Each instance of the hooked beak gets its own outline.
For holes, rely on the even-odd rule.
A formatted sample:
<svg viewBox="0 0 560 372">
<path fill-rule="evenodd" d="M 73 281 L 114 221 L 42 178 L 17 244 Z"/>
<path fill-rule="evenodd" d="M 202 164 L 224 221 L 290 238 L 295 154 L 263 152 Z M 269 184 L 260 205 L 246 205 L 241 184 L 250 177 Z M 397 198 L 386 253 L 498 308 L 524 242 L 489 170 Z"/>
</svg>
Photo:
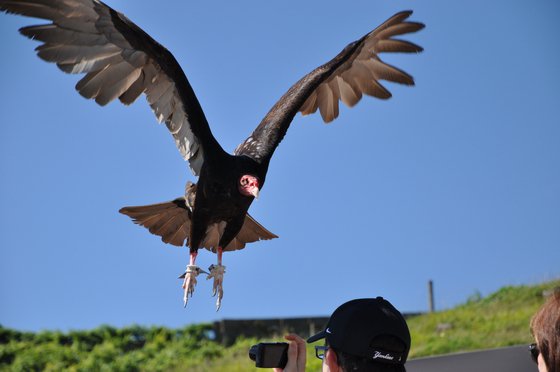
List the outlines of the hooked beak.
<svg viewBox="0 0 560 372">
<path fill-rule="evenodd" d="M 252 187 L 250 191 L 251 195 L 253 195 L 257 200 L 259 195 L 259 191 L 258 187 Z"/>
</svg>

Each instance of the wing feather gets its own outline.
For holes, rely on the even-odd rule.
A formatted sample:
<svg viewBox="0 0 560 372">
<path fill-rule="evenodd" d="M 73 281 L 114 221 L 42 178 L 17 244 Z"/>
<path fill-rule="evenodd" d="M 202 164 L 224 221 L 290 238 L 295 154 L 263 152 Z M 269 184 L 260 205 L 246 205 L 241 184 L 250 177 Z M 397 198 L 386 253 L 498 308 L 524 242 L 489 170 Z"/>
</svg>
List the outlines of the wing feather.
<svg viewBox="0 0 560 372">
<path fill-rule="evenodd" d="M 353 88 L 351 84 L 350 84 L 345 80 L 343 75 L 339 75 L 341 76 L 336 76 L 336 80 L 338 84 L 338 88 L 340 92 L 340 97 L 342 102 L 348 107 L 352 107 L 359 102 L 361 96 L 358 90 Z"/>
<path fill-rule="evenodd" d="M 35 49 L 40 58 L 48 62 L 53 62 L 63 64 L 75 64 L 81 61 L 110 57 L 118 55 L 121 53 L 121 49 L 113 45 L 88 46 L 74 45 L 59 45 L 43 44 Z"/>
<path fill-rule="evenodd" d="M 320 114 L 325 122 L 329 122 L 338 116 L 338 100 L 329 84 L 325 84 L 318 87 L 317 98 L 319 105 Z"/>
<path fill-rule="evenodd" d="M 315 91 L 310 94 L 310 95 L 306 101 L 305 101 L 300 110 L 302 113 L 302 115 L 307 115 L 315 113 L 318 107 L 317 104 L 317 92 Z"/>
<path fill-rule="evenodd" d="M 377 44 L 377 49 L 376 47 L 378 53 L 385 52 L 402 52 L 409 53 L 420 52 L 422 51 L 422 47 L 410 42 L 402 40 L 394 39 L 387 39 L 385 40 L 380 40 Z"/>
<path fill-rule="evenodd" d="M 134 83 L 118 98 L 123 104 L 128 105 L 132 104 L 140 95 L 144 93 L 145 89 L 145 85 L 144 81 L 146 76 L 146 71 L 142 70 L 141 73 Z"/>
<path fill-rule="evenodd" d="M 52 43 L 53 44 L 59 44 L 63 43 L 67 45 L 102 45 L 106 42 L 106 38 L 101 35 L 82 32 L 78 32 L 73 30 L 60 28 L 59 26 L 52 24 L 46 24 L 44 25 L 30 26 L 21 28 L 19 32 L 28 37 L 39 41 Z"/>
<path fill-rule="evenodd" d="M 75 86 L 81 95 L 103 106 L 117 99 L 128 106 L 144 93 L 158 121 L 165 124 L 174 138 L 175 144 L 195 175 L 199 174 L 204 158 L 204 151 L 223 151 L 213 136 L 201 107 L 184 73 L 171 53 L 123 15 L 98 0 L 0 0 L 0 10 L 32 17 L 49 20 L 53 23 L 24 27 L 20 31 L 23 35 L 43 43 L 35 49 L 39 57 L 48 62 L 56 63 L 61 70 L 67 73 L 86 74 Z"/>
</svg>

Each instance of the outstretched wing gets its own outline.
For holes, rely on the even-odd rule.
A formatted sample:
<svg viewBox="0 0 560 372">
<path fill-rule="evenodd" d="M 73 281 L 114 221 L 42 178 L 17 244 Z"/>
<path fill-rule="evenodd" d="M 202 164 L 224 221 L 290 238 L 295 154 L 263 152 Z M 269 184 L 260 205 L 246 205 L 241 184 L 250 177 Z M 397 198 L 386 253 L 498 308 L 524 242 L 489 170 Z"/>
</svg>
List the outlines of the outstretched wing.
<svg viewBox="0 0 560 372">
<path fill-rule="evenodd" d="M 346 47 L 335 58 L 306 75 L 290 88 L 272 108 L 251 135 L 235 149 L 235 154 L 248 156 L 260 161 L 268 161 L 285 134 L 291 122 L 298 111 L 305 115 L 311 114 L 319 110 L 324 122 L 329 123 L 339 115 L 338 103 L 339 99 L 349 107 L 354 106 L 364 94 L 383 99 L 391 98 L 391 93 L 378 82 L 384 80 L 407 85 L 414 85 L 413 78 L 405 72 L 381 61 L 377 54 L 384 52 L 421 52 L 422 48 L 410 42 L 392 38 L 398 35 L 419 31 L 425 26 L 421 23 L 406 21 L 413 11 L 403 11 L 394 15 L 374 30 Z"/>
<path fill-rule="evenodd" d="M 222 150 L 213 136 L 198 100 L 183 71 L 171 53 L 123 15 L 98 0 L 0 0 L 0 11 L 51 20 L 50 24 L 25 27 L 19 30 L 24 36 L 44 42 L 36 50 L 39 57 L 46 61 L 55 63 L 63 72 L 76 74 L 83 73 L 87 74 L 77 83 L 76 88 L 82 96 L 95 100 L 99 105 L 104 105 L 118 98 L 125 105 L 132 104 L 143 92 L 160 123 L 164 122 L 174 138 L 177 147 L 195 175 L 199 174 L 205 152 Z"/>
</svg>

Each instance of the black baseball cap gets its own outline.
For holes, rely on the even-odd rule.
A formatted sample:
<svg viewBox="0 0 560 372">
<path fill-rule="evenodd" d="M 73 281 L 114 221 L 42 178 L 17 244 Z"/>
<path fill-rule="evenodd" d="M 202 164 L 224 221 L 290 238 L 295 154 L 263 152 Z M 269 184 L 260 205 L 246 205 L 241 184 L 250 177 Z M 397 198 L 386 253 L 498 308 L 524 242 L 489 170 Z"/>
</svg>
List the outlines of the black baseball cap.
<svg viewBox="0 0 560 372">
<path fill-rule="evenodd" d="M 308 338 L 307 342 L 311 343 L 321 339 L 326 338 L 328 345 L 337 350 L 356 356 L 371 359 L 377 362 L 395 364 L 405 364 L 410 349 L 411 339 L 409 330 L 403 315 L 390 303 L 381 297 L 352 300 L 341 305 L 332 314 L 324 330 Z M 391 336 L 402 342 L 402 351 L 384 350 L 378 341 L 382 336 Z"/>
</svg>

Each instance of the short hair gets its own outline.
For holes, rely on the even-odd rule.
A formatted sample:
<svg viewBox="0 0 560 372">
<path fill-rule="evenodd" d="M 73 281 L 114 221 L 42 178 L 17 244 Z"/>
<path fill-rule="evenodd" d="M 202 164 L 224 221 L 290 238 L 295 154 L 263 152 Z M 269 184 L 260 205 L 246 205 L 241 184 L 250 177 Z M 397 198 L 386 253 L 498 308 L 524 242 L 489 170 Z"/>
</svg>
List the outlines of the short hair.
<svg viewBox="0 0 560 372">
<path fill-rule="evenodd" d="M 531 331 L 537 342 L 539 350 L 543 357 L 546 366 L 549 372 L 560 372 L 560 287 L 556 287 L 545 303 L 532 318 L 531 323 Z"/>
<path fill-rule="evenodd" d="M 401 364 L 386 363 L 370 359 L 349 354 L 329 346 L 337 355 L 337 362 L 344 372 L 406 372 L 405 365 Z M 402 341 L 396 337 L 391 335 L 385 335 L 376 337 L 371 346 L 387 351 L 390 351 L 402 353 L 406 348 Z"/>
</svg>

